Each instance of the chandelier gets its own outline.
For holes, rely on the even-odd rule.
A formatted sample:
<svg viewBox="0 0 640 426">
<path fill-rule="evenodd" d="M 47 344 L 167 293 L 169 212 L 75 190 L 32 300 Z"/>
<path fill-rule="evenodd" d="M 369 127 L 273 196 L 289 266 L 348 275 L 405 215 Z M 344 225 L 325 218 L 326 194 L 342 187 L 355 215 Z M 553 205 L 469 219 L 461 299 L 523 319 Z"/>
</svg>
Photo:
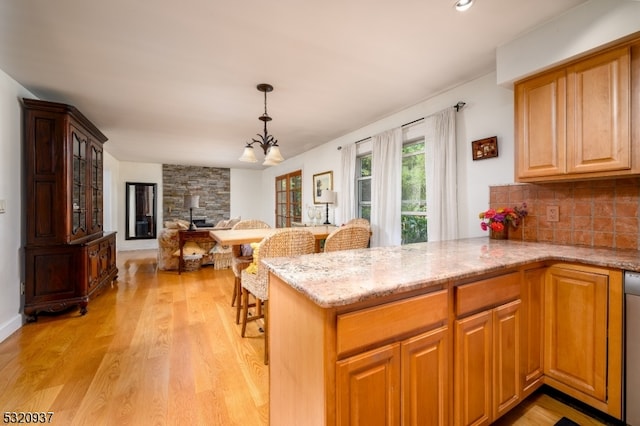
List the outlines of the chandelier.
<svg viewBox="0 0 640 426">
<path fill-rule="evenodd" d="M 264 93 L 264 113 L 259 118 L 264 124 L 263 134 L 256 134 L 261 139 L 252 139 L 252 142 L 247 142 L 242 155 L 239 160 L 242 161 L 256 163 L 257 159 L 254 152 L 253 144 L 257 143 L 263 150 L 266 157 L 263 163 L 266 166 L 276 165 L 283 161 L 284 159 L 280 153 L 277 141 L 273 136 L 268 134 L 267 127 L 267 123 L 273 119 L 267 114 L 267 93 L 273 91 L 273 87 L 269 84 L 258 84 L 257 89 Z"/>
</svg>

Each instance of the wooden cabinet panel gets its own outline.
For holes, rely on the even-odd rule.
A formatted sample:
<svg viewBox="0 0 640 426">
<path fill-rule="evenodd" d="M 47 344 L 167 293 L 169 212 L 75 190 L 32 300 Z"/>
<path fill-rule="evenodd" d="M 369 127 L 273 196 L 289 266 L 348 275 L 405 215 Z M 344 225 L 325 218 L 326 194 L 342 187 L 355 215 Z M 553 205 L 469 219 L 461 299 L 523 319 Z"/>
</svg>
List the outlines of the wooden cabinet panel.
<svg viewBox="0 0 640 426">
<path fill-rule="evenodd" d="M 489 278 L 471 283 L 457 286 L 454 288 L 455 298 L 455 308 L 456 316 L 460 316 L 494 307 L 506 302 L 519 298 L 520 288 L 520 273 L 513 272 L 495 277 Z"/>
<path fill-rule="evenodd" d="M 566 107 L 566 74 L 563 70 L 543 74 L 516 86 L 515 116 L 516 120 L 516 169 L 516 177 L 521 178 L 559 175 L 565 173 L 566 141 L 565 123 Z"/>
<path fill-rule="evenodd" d="M 604 275 L 561 268 L 553 266 L 549 268 L 545 289 L 545 375 L 597 399 L 601 401 L 606 401 L 607 377 L 607 321 L 608 299 L 608 277 Z"/>
<path fill-rule="evenodd" d="M 492 413 L 491 406 L 492 394 L 491 390 L 492 378 L 492 326 L 493 317 L 490 311 L 486 311 L 460 320 L 455 321 L 454 377 L 454 425 L 481 425 L 490 423 Z"/>
<path fill-rule="evenodd" d="M 626 46 L 585 60 L 567 68 L 567 96 L 568 100 L 567 117 L 567 172 L 572 173 L 581 173 L 631 169 L 630 110 L 630 48 Z"/>
<path fill-rule="evenodd" d="M 400 425 L 400 344 L 392 344 L 338 362 L 336 374 L 337 390 L 337 425 L 382 425 Z"/>
<path fill-rule="evenodd" d="M 379 343 L 411 333 L 423 331 L 429 326 L 433 326 L 444 322 L 447 318 L 447 289 L 411 298 L 341 315 L 337 318 L 337 346 L 338 356 Z M 385 334 L 379 331 L 384 328 Z M 361 327 L 367 323 L 367 327 Z"/>
<path fill-rule="evenodd" d="M 75 299 L 80 296 L 76 284 L 79 267 L 78 251 L 71 247 L 62 250 L 55 248 L 41 247 L 43 248 L 26 248 L 25 253 L 26 263 L 25 273 L 26 277 L 25 290 L 25 297 L 30 303 L 25 308 L 25 313 L 29 314 L 29 305 L 36 306 L 49 303 L 56 303 L 55 309 L 46 311 L 53 311 L 65 308 L 70 305 L 58 305 L 57 300 Z"/>
<path fill-rule="evenodd" d="M 449 424 L 448 415 L 448 377 L 448 331 L 446 326 L 415 337 L 403 342 L 401 347 L 402 393 L 402 424 L 407 426 L 432 425 L 440 425 L 445 426 Z"/>
<path fill-rule="evenodd" d="M 517 300 L 493 309 L 493 360 L 494 364 L 493 373 L 493 421 L 508 411 L 520 402 L 521 398 L 520 369 L 520 334 L 521 301 Z"/>
<path fill-rule="evenodd" d="M 543 366 L 543 347 L 544 325 L 543 319 L 544 309 L 544 289 L 546 266 L 533 269 L 525 270 L 523 274 L 521 294 L 521 319 L 521 383 L 524 398 L 542 384 Z"/>
</svg>

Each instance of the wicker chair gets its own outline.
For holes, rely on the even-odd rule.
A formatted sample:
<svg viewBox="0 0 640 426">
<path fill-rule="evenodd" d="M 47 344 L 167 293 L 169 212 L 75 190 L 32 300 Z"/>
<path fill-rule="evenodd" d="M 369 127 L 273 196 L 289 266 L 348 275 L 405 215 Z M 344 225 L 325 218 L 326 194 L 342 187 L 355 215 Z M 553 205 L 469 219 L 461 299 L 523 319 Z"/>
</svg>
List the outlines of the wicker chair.
<svg viewBox="0 0 640 426">
<path fill-rule="evenodd" d="M 265 353 L 265 364 L 268 364 L 268 269 L 258 260 L 273 257 L 288 257 L 311 253 L 315 253 L 315 238 L 311 232 L 302 228 L 283 230 L 263 239 L 258 247 L 255 262 L 257 266 L 257 272 L 253 274 L 244 269 L 241 274 L 241 282 L 243 298 L 242 304 L 243 308 L 243 315 L 241 335 L 245 336 L 247 322 L 256 320 L 264 317 Z M 250 317 L 248 311 L 249 305 L 249 294 L 254 295 L 256 313 Z"/>
<path fill-rule="evenodd" d="M 362 218 L 354 218 L 356 219 L 352 219 L 345 224 L 348 225 L 352 225 L 365 226 L 368 228 L 370 228 L 370 224 L 369 220 Z"/>
<path fill-rule="evenodd" d="M 232 297 L 231 306 L 236 306 L 236 324 L 239 324 L 240 320 L 241 307 L 241 271 L 245 269 L 253 260 L 253 255 L 243 255 L 241 252 L 233 255 L 231 262 L 231 267 L 234 274 L 234 285 Z M 233 230 L 242 229 L 263 229 L 270 228 L 270 225 L 260 220 L 248 219 L 250 220 L 241 220 L 232 227 Z"/>
<path fill-rule="evenodd" d="M 327 252 L 352 249 L 367 248 L 369 244 L 370 231 L 367 227 L 356 225 L 345 225 L 335 230 L 327 236 L 324 246 L 324 251 Z"/>
</svg>

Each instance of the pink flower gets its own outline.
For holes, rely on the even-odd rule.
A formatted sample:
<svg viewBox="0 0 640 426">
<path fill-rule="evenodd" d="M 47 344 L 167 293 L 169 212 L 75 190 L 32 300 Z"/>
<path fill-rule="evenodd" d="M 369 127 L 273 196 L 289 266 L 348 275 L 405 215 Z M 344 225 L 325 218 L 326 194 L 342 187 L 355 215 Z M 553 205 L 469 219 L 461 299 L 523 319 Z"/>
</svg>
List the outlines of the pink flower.
<svg viewBox="0 0 640 426">
<path fill-rule="evenodd" d="M 504 230 L 506 226 L 517 227 L 525 216 L 527 216 L 526 204 L 524 203 L 520 206 L 516 206 L 512 208 L 508 207 L 503 207 L 496 209 L 490 209 L 479 213 L 479 218 L 482 220 L 480 225 L 482 230 L 486 230 L 490 229 L 498 232 Z"/>
</svg>

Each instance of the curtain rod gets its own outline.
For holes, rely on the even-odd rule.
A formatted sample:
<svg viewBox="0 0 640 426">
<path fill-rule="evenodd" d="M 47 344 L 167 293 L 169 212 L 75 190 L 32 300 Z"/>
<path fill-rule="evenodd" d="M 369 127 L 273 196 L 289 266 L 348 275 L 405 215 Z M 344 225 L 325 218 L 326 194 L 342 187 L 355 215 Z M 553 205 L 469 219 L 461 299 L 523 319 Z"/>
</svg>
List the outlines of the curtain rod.
<svg viewBox="0 0 640 426">
<path fill-rule="evenodd" d="M 451 108 L 454 108 L 458 113 L 466 104 L 466 103 L 462 101 L 460 101 Z M 405 127 L 416 123 L 426 119 L 423 117 L 404 124 L 400 127 Z M 367 140 L 371 139 L 371 136 L 369 136 L 354 142 L 354 144 L 358 144 Z M 337 150 L 341 150 L 342 148 L 340 145 L 337 149 Z"/>
</svg>

